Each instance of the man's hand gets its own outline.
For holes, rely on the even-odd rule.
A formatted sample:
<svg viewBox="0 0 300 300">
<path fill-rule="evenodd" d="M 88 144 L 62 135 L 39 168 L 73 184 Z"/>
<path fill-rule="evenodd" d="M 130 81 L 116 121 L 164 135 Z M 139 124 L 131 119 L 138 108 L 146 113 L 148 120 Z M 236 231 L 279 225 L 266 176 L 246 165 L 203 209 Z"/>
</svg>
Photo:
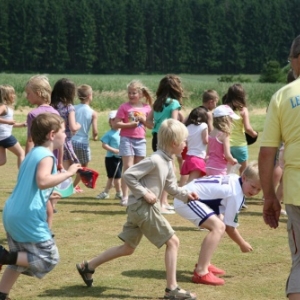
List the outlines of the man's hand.
<svg viewBox="0 0 300 300">
<path fill-rule="evenodd" d="M 265 197 L 263 209 L 263 216 L 264 222 L 272 228 L 277 228 L 281 210 L 281 205 L 279 200 L 275 197 L 273 198 Z"/>
</svg>

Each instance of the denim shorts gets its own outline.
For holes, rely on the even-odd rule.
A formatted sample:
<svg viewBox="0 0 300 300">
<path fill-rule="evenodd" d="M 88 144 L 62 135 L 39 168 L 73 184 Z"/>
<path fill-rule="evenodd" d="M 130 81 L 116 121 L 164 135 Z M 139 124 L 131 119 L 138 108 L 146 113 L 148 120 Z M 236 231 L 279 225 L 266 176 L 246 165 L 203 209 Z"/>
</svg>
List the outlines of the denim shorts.
<svg viewBox="0 0 300 300">
<path fill-rule="evenodd" d="M 15 137 L 11 135 L 11 136 L 0 141 L 0 147 L 7 148 L 13 147 L 18 142 L 16 138 Z"/>
<path fill-rule="evenodd" d="M 135 138 L 123 137 L 123 135 L 120 139 L 119 155 L 122 156 L 132 156 L 145 157 L 146 155 L 146 139 L 142 138 Z"/>
<path fill-rule="evenodd" d="M 247 145 L 245 146 L 234 146 L 230 147 L 230 150 L 232 155 L 236 160 L 237 158 L 238 163 L 242 163 L 248 160 L 248 147 Z"/>
<path fill-rule="evenodd" d="M 29 265 L 28 267 L 24 267 L 15 265 L 8 265 L 7 267 L 25 275 L 34 276 L 38 278 L 42 278 L 48 273 L 56 266 L 59 261 L 59 254 L 58 249 L 53 239 L 46 241 L 38 243 L 26 243 L 18 242 L 14 241 L 7 232 L 8 246 L 9 244 L 9 250 L 15 252 L 26 252 L 27 254 Z"/>
</svg>

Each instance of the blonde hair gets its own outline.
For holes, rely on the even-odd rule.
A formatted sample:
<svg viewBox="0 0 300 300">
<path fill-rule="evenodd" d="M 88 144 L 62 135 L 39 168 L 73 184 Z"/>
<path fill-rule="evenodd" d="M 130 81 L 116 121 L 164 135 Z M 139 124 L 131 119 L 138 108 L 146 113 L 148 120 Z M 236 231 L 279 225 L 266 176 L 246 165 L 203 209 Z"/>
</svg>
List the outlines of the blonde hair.
<svg viewBox="0 0 300 300">
<path fill-rule="evenodd" d="M 13 87 L 9 85 L 0 85 L 0 104 L 9 105 L 7 106 L 12 106 L 13 104 L 13 97 L 11 96 L 15 95 L 15 91 Z"/>
<path fill-rule="evenodd" d="M 234 125 L 233 124 L 232 119 L 228 116 L 223 116 L 219 117 L 214 117 L 213 120 L 213 126 L 218 130 L 227 134 L 231 134 L 232 129 Z"/>
<path fill-rule="evenodd" d="M 253 161 L 249 163 L 245 169 L 242 174 L 242 176 L 246 176 L 244 177 L 251 180 L 260 180 L 259 174 L 259 170 L 258 163 L 257 161 Z"/>
<path fill-rule="evenodd" d="M 77 95 L 80 101 L 83 102 L 87 102 L 89 98 L 88 98 L 92 93 L 93 92 L 92 87 L 86 84 L 84 84 L 79 86 L 78 85 L 77 91 Z"/>
<path fill-rule="evenodd" d="M 164 151 L 168 151 L 169 149 L 172 145 L 174 142 L 177 146 L 178 145 L 187 139 L 188 135 L 188 131 L 185 125 L 179 121 L 174 119 L 167 119 L 162 122 L 162 123 L 158 132 L 158 136 L 157 137 L 158 141 L 157 148 Z"/>
<path fill-rule="evenodd" d="M 47 76 L 43 75 L 36 75 L 32 77 L 31 77 L 27 83 L 26 84 L 26 88 L 29 88 L 42 99 L 45 104 L 50 104 L 51 102 L 51 94 L 52 90 Z"/>
<path fill-rule="evenodd" d="M 137 89 L 140 94 L 144 97 L 146 98 L 146 102 L 151 106 L 153 101 L 153 98 L 150 91 L 141 81 L 137 80 L 132 80 L 127 86 L 127 90 L 129 90 L 129 88 Z"/>
<path fill-rule="evenodd" d="M 203 92 L 202 99 L 202 103 L 206 103 L 210 101 L 211 100 L 218 100 L 219 98 L 219 94 L 214 90 L 206 90 Z"/>
</svg>

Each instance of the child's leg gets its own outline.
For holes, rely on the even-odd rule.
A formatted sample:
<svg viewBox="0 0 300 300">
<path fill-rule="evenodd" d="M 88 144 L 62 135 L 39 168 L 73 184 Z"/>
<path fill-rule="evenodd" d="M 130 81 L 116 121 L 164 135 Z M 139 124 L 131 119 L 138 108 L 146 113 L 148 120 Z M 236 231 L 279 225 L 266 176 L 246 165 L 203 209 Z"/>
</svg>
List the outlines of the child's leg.
<svg viewBox="0 0 300 300">
<path fill-rule="evenodd" d="M 0 147 L 0 166 L 4 165 L 4 163 L 5 165 L 7 161 L 6 150 L 4 147 Z"/>
<path fill-rule="evenodd" d="M 171 298 L 174 299 L 196 299 L 196 294 L 194 293 L 190 293 L 189 291 L 189 295 L 184 295 L 188 292 L 182 289 L 177 290 L 178 287 L 176 275 L 177 262 L 177 258 L 179 245 L 179 241 L 178 237 L 174 234 L 166 243 L 165 259 L 166 275 L 167 284 L 166 295 L 171 292 L 175 292 L 176 296 L 176 298 Z"/>
<path fill-rule="evenodd" d="M 246 168 L 247 166 L 247 161 L 244 161 L 240 163 L 241 165 L 240 169 L 239 170 L 240 176 Z"/>
<path fill-rule="evenodd" d="M 47 222 L 50 230 L 52 227 L 53 219 L 54 211 L 51 201 L 47 201 Z"/>
<path fill-rule="evenodd" d="M 134 156 L 124 156 L 122 157 L 123 167 L 123 173 L 131 166 L 134 164 Z M 121 183 L 123 198 L 128 198 L 128 188 L 124 180 L 123 179 L 122 178 Z"/>
<path fill-rule="evenodd" d="M 77 269 L 79 268 L 83 273 L 86 267 L 89 271 L 93 271 L 99 266 L 102 264 L 119 257 L 126 256 L 133 254 L 135 249 L 131 247 L 128 243 L 124 242 L 124 244 L 119 246 L 116 246 L 106 250 L 96 257 L 87 262 L 86 266 L 83 261 L 83 263 L 81 264 L 77 264 Z M 85 273 L 84 275 L 89 281 L 92 277 L 92 273 Z"/>
<path fill-rule="evenodd" d="M 5 294 L 8 295 L 15 282 L 16 282 L 20 274 L 20 273 L 12 269 L 8 268 L 6 268 L 2 276 L 0 283 L 0 300 L 4 300 L 7 298 L 1 294 Z"/>
<path fill-rule="evenodd" d="M 7 148 L 7 149 L 17 156 L 17 162 L 18 168 L 19 168 L 22 161 L 24 160 L 25 156 L 25 152 L 19 143 L 18 141 L 14 146 Z"/>
<path fill-rule="evenodd" d="M 198 178 L 202 177 L 202 172 L 195 170 L 197 171 L 192 171 L 189 175 L 187 182 L 188 183 L 193 180 Z"/>
<path fill-rule="evenodd" d="M 121 178 L 116 178 L 114 179 L 113 180 L 114 186 L 116 190 L 117 193 L 121 193 Z"/>
<path fill-rule="evenodd" d="M 211 215 L 206 221 L 201 224 L 201 226 L 209 230 L 209 232 L 203 241 L 201 247 L 198 259 L 198 262 L 195 271 L 198 275 L 202 276 L 208 273 L 208 268 L 210 264 L 211 258 L 221 239 L 225 231 L 225 224 L 215 215 Z"/>
</svg>

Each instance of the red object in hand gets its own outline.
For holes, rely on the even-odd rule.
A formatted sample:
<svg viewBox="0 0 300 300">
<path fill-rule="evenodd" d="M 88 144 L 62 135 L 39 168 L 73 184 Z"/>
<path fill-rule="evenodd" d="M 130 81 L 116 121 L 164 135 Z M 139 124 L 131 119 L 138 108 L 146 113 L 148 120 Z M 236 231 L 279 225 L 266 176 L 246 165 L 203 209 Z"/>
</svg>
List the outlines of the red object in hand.
<svg viewBox="0 0 300 300">
<path fill-rule="evenodd" d="M 188 151 L 187 146 L 183 149 L 183 150 L 181 154 L 182 159 L 185 160 L 187 152 Z"/>
<path fill-rule="evenodd" d="M 97 179 L 99 175 L 99 173 L 94 170 L 91 169 L 86 167 L 83 167 L 77 171 L 80 175 L 81 182 L 82 181 L 85 185 L 86 187 L 94 189 L 95 188 Z"/>
</svg>

